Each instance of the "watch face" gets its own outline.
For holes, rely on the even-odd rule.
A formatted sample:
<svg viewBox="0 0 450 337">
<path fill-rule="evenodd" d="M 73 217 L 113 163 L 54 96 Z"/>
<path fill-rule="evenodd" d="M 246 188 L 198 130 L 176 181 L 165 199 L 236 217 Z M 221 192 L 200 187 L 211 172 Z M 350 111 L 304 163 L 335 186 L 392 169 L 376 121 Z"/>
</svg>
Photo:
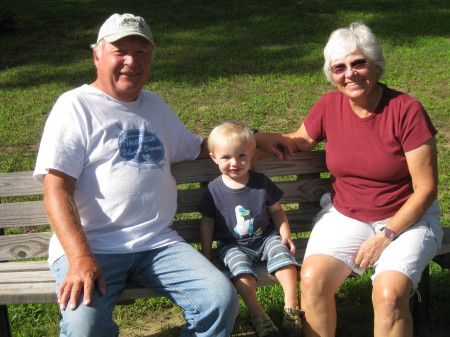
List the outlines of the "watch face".
<svg viewBox="0 0 450 337">
<path fill-rule="evenodd" d="M 387 237 L 392 240 L 393 238 L 394 240 L 395 234 L 391 229 L 385 228 L 384 229 L 384 233 L 386 236 Z"/>
</svg>

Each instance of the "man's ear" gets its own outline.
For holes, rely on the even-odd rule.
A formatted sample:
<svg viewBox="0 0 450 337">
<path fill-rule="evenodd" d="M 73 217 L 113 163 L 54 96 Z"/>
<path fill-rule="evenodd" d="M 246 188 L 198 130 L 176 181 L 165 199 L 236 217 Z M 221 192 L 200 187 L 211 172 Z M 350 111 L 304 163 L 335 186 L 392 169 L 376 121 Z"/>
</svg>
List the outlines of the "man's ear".
<svg viewBox="0 0 450 337">
<path fill-rule="evenodd" d="M 94 51 L 93 54 L 93 60 L 95 65 L 97 65 L 99 60 L 99 56 L 98 53 Z"/>
</svg>

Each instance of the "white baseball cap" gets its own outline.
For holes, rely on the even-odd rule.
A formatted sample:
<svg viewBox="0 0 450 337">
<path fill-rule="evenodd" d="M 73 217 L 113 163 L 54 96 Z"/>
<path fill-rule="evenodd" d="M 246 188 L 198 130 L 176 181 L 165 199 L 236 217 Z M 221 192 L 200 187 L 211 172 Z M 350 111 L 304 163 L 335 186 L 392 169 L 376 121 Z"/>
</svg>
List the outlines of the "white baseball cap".
<svg viewBox="0 0 450 337">
<path fill-rule="evenodd" d="M 154 46 L 155 46 L 150 28 L 142 17 L 127 13 L 121 15 L 116 13 L 109 17 L 100 28 L 97 41 L 98 42 L 103 39 L 110 43 L 118 40 L 127 36 L 135 35 L 140 36 L 146 39 Z"/>
</svg>

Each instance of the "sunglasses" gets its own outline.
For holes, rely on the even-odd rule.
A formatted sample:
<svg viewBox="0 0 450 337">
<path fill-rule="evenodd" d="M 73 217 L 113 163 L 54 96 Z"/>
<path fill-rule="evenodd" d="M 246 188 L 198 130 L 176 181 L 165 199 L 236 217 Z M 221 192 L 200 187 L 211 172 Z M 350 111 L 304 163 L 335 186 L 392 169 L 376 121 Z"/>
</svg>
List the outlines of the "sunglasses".
<svg viewBox="0 0 450 337">
<path fill-rule="evenodd" d="M 369 62 L 365 59 L 357 59 L 350 63 L 350 65 L 347 65 L 343 63 L 336 64 L 331 67 L 330 70 L 336 75 L 341 75 L 345 73 L 348 67 L 349 67 L 354 70 L 360 70 L 365 69 L 368 63 Z"/>
</svg>

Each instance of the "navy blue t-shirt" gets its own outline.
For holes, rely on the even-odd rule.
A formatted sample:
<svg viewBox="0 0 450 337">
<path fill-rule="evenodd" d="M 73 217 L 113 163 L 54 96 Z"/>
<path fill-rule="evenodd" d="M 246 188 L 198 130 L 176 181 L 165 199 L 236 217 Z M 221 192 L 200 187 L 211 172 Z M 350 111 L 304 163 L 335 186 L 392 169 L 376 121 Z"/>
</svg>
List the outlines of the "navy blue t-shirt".
<svg viewBox="0 0 450 337">
<path fill-rule="evenodd" d="M 214 239 L 224 242 L 235 242 L 243 246 L 252 246 L 257 245 L 274 230 L 274 225 L 267 208 L 279 201 L 283 195 L 283 191 L 276 186 L 271 180 L 262 173 L 249 171 L 249 180 L 246 186 L 240 189 L 232 189 L 226 186 L 220 176 L 210 182 L 198 208 L 200 213 L 208 217 L 215 219 Z"/>
</svg>

